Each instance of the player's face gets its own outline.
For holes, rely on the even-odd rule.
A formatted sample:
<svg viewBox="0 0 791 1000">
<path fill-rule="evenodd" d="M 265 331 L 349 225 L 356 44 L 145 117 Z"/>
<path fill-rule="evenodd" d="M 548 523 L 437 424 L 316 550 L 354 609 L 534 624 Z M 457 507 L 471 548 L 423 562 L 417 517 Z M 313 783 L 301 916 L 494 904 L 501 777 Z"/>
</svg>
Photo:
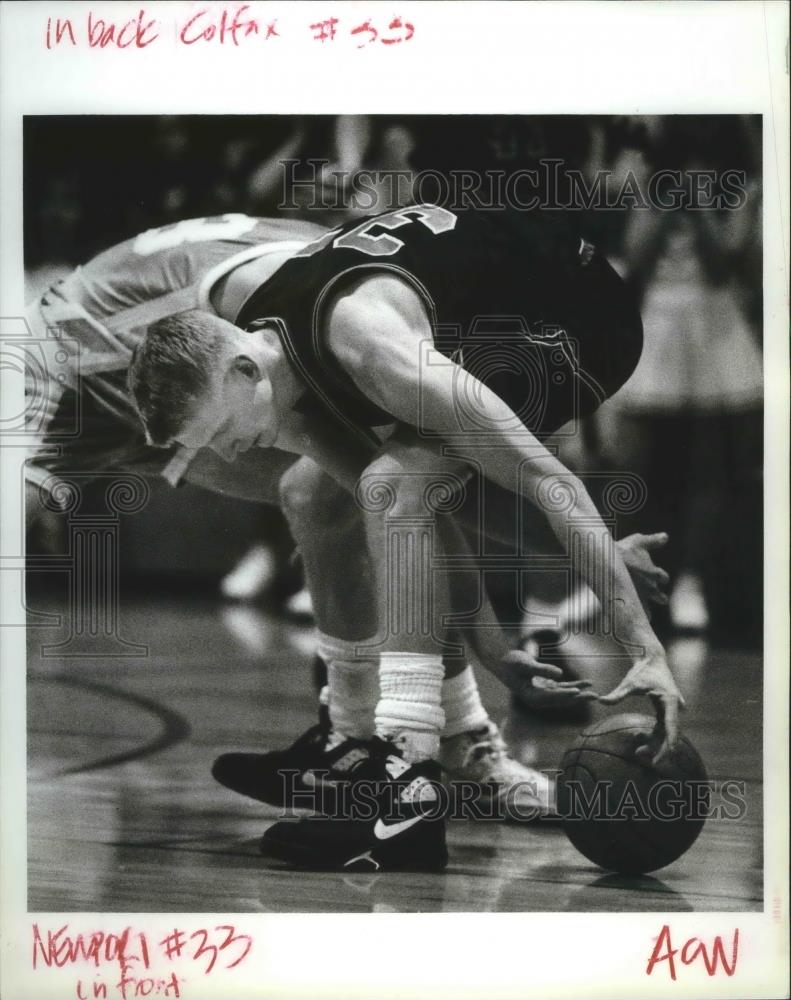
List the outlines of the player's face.
<svg viewBox="0 0 791 1000">
<path fill-rule="evenodd" d="M 271 383 L 266 375 L 255 361 L 244 355 L 233 357 L 224 370 L 213 375 L 209 388 L 196 402 L 192 415 L 177 436 L 177 442 L 191 448 L 209 447 L 226 461 L 230 462 L 253 447 L 273 447 L 277 435 L 279 420 L 273 405 Z"/>
</svg>

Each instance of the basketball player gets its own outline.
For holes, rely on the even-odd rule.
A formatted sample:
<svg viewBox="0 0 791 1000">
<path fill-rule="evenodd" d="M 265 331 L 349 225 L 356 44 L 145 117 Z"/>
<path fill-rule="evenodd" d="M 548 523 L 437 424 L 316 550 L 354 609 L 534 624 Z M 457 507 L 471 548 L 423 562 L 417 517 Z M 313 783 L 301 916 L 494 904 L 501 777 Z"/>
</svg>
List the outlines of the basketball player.
<svg viewBox="0 0 791 1000">
<path fill-rule="evenodd" d="M 641 320 L 615 271 L 578 233 L 542 214 L 453 212 L 435 205 L 419 205 L 345 225 L 297 252 L 243 304 L 234 325 L 196 310 L 152 325 L 130 368 L 130 384 L 150 442 L 160 446 L 211 447 L 230 460 L 245 451 L 276 446 L 305 452 L 315 430 L 334 424 L 377 450 L 358 478 L 362 525 L 376 580 L 380 695 L 375 712 L 374 751 L 357 776 L 375 777 L 378 790 L 376 814 L 275 824 L 264 837 L 263 850 L 301 864 L 346 867 L 443 867 L 447 858 L 443 826 L 421 801 L 437 779 L 443 716 L 441 698 L 446 614 L 453 604 L 447 573 L 432 583 L 412 555 L 427 548 L 422 525 L 428 488 L 462 493 L 472 467 L 497 488 L 523 497 L 541 512 L 597 598 L 634 663 L 622 682 L 601 701 L 613 704 L 632 694 L 650 695 L 659 716 L 654 740 L 641 753 L 658 761 L 675 747 L 682 699 L 620 553 L 582 485 L 539 440 L 574 417 L 591 413 L 629 378 L 643 348 Z M 438 530 L 447 553 L 464 550 L 456 523 L 448 517 Z M 429 628 L 413 626 L 425 603 L 431 606 Z M 390 824 L 388 802 L 398 801 L 403 818 Z M 500 676 L 513 683 L 513 671 L 501 661 Z M 318 462 L 333 475 L 331 455 Z"/>
<path fill-rule="evenodd" d="M 59 473 L 125 471 L 161 475 L 174 486 L 183 480 L 245 499 L 283 504 L 298 532 L 304 559 L 309 566 L 342 566 L 344 571 L 310 572 L 321 637 L 318 652 L 329 667 L 329 709 L 322 712 L 322 722 L 286 754 L 225 756 L 214 771 L 228 786 L 277 805 L 286 804 L 279 772 L 282 767 L 331 765 L 347 756 L 347 740 L 371 737 L 377 692 L 375 662 L 369 657 L 355 658 L 354 645 L 371 634 L 365 611 L 366 545 L 340 531 L 343 504 L 357 511 L 335 479 L 351 490 L 372 453 L 368 443 L 359 444 L 343 429 L 315 422 L 298 447 L 334 473 L 321 484 L 323 522 L 310 526 L 313 484 L 307 485 L 305 470 L 297 469 L 281 483 L 282 473 L 294 463 L 296 455 L 275 449 L 256 450 L 227 461 L 211 449 L 149 448 L 127 389 L 127 371 L 132 352 L 149 324 L 182 310 L 195 309 L 233 321 L 244 302 L 293 254 L 328 231 L 309 223 L 225 215 L 220 217 L 188 220 L 142 234 L 104 252 L 45 292 L 28 310 L 27 321 L 45 349 L 53 377 L 45 387 L 37 387 L 46 412 L 38 448 L 26 467 L 35 508 L 37 488 L 54 489 Z M 518 785 L 528 791 L 542 776 L 513 760 L 481 703 L 471 668 L 460 661 L 449 662 L 443 697 L 447 720 L 442 761 L 455 777 L 483 780 L 503 796 Z M 569 699 L 581 688 L 571 685 L 555 692 L 560 699 Z M 68 435 L 78 413 L 80 435 Z M 330 518 L 336 530 L 319 530 Z M 54 356 L 62 351 L 69 357 L 65 364 Z"/>
</svg>

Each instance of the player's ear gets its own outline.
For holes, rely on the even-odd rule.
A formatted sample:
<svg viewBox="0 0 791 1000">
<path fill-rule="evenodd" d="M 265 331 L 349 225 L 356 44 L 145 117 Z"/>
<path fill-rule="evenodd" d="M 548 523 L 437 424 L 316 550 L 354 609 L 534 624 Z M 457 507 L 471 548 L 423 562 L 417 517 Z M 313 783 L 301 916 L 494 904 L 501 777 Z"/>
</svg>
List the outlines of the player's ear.
<svg viewBox="0 0 791 1000">
<path fill-rule="evenodd" d="M 251 381 L 256 382 L 260 381 L 262 377 L 262 373 L 257 363 L 248 355 L 240 354 L 233 359 L 232 370 L 240 374 Z"/>
</svg>

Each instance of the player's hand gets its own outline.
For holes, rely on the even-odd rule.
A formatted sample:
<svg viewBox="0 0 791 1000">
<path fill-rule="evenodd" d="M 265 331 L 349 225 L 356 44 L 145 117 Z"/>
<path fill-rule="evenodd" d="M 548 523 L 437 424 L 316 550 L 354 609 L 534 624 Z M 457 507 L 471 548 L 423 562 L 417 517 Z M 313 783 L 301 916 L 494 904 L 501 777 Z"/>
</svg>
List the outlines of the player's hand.
<svg viewBox="0 0 791 1000">
<path fill-rule="evenodd" d="M 666 545 L 669 536 L 664 531 L 650 535 L 634 534 L 620 540 L 616 544 L 627 568 L 643 605 L 648 612 L 650 603 L 667 606 L 669 600 L 666 590 L 669 580 L 667 572 L 653 562 L 653 554 Z"/>
<path fill-rule="evenodd" d="M 636 757 L 659 767 L 674 751 L 679 739 L 679 714 L 685 703 L 663 654 L 644 657 L 635 663 L 620 683 L 610 693 L 598 697 L 601 703 L 610 705 L 618 703 L 631 695 L 643 695 L 651 698 L 657 717 L 657 723 L 649 743 L 638 749 Z"/>
<path fill-rule="evenodd" d="M 512 650 L 499 663 L 497 673 L 501 680 L 526 704 L 538 709 L 564 707 L 584 701 L 596 700 L 597 694 L 590 689 L 592 682 L 588 680 L 563 680 L 564 674 L 561 668 L 551 664 L 543 663 L 529 650 Z"/>
</svg>

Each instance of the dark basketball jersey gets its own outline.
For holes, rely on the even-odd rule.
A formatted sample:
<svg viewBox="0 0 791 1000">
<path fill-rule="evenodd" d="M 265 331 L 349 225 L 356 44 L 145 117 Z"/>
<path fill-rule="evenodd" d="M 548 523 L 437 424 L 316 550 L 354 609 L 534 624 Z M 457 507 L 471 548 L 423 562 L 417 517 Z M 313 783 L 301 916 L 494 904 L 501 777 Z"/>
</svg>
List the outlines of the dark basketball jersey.
<svg viewBox="0 0 791 1000">
<path fill-rule="evenodd" d="M 325 349 L 326 313 L 333 298 L 360 278 L 376 274 L 392 274 L 408 283 L 419 295 L 431 324 L 434 348 L 485 382 L 514 408 L 526 426 L 542 431 L 552 430 L 571 417 L 582 390 L 590 410 L 612 392 L 601 356 L 604 331 L 602 306 L 605 297 L 580 278 L 594 251 L 563 219 L 544 214 L 509 211 L 453 211 L 425 203 L 353 222 L 327 233 L 293 257 L 244 304 L 235 322 L 246 329 L 266 324 L 275 326 L 290 360 L 308 386 L 300 409 L 330 412 L 358 433 L 394 419 L 365 399 Z M 561 406 L 557 401 L 564 391 L 567 398 Z"/>
</svg>

